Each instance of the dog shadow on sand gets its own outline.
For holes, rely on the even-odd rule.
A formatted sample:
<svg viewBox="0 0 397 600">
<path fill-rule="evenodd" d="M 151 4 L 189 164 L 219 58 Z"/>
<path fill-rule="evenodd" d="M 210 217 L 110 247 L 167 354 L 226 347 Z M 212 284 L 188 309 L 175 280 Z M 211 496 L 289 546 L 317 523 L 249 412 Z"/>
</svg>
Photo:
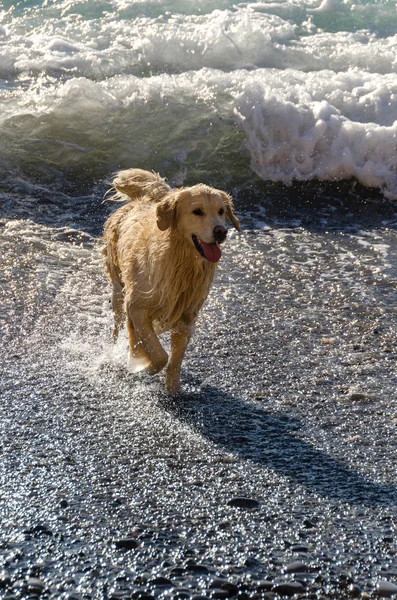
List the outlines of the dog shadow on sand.
<svg viewBox="0 0 397 600">
<path fill-rule="evenodd" d="M 356 505 L 373 507 L 397 505 L 397 488 L 393 485 L 384 485 L 373 482 L 357 471 L 345 465 L 322 450 L 316 448 L 297 435 L 302 423 L 297 419 L 272 412 L 225 393 L 213 387 L 206 387 L 197 392 L 182 394 L 176 398 L 163 397 L 159 400 L 163 408 L 181 422 L 191 427 L 216 445 L 245 459 L 253 461 L 282 475 L 287 477 L 311 491 L 329 499 Z"/>
</svg>

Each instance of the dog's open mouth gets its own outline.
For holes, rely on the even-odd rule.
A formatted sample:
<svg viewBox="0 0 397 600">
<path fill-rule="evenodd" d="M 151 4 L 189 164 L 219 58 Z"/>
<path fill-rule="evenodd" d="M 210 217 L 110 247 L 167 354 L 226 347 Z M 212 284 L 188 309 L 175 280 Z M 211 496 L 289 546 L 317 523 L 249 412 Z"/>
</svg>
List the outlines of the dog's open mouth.
<svg viewBox="0 0 397 600">
<path fill-rule="evenodd" d="M 207 260 L 212 263 L 216 263 L 220 260 L 221 256 L 221 250 L 217 242 L 211 243 L 206 243 L 199 239 L 196 235 L 192 235 L 192 239 L 195 246 L 200 255 Z"/>
</svg>

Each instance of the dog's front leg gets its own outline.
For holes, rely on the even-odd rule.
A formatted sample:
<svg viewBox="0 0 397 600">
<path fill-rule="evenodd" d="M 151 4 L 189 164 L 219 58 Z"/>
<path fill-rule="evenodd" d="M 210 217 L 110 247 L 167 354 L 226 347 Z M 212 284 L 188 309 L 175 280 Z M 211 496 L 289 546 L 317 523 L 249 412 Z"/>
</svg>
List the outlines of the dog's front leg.
<svg viewBox="0 0 397 600">
<path fill-rule="evenodd" d="M 113 341 L 116 342 L 121 328 L 123 324 L 124 316 L 124 311 L 123 307 L 124 301 L 124 291 L 122 285 L 114 282 L 113 284 L 112 297 L 112 305 L 114 316 Z"/>
<path fill-rule="evenodd" d="M 166 370 L 166 385 L 168 393 L 173 394 L 179 393 L 180 389 L 180 379 L 181 365 L 190 339 L 192 334 L 192 326 L 184 324 L 176 330 L 172 331 L 171 336 L 171 357 Z"/>
<path fill-rule="evenodd" d="M 154 330 L 151 322 L 148 316 L 147 311 L 130 306 L 128 309 L 128 313 L 133 325 L 134 335 L 138 344 L 142 344 L 143 349 L 147 356 L 150 362 L 145 366 L 145 370 L 151 375 L 153 375 L 160 371 L 168 362 L 168 357 L 167 353 L 163 348 Z"/>
</svg>

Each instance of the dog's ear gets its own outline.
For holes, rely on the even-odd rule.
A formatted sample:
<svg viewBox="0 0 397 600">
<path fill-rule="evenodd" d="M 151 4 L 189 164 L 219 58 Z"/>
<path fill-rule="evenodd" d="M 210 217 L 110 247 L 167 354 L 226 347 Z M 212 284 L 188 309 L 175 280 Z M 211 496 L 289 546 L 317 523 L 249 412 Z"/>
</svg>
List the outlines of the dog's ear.
<svg viewBox="0 0 397 600">
<path fill-rule="evenodd" d="M 177 207 L 178 195 L 174 193 L 170 193 L 165 196 L 157 205 L 156 213 L 157 221 L 157 225 L 160 230 L 163 231 L 176 224 L 176 215 Z"/>
<path fill-rule="evenodd" d="M 238 219 L 235 215 L 233 209 L 233 202 L 232 197 L 228 194 L 222 191 L 221 194 L 223 200 L 225 204 L 227 216 L 229 220 L 230 220 L 237 231 L 240 231 L 240 223 Z"/>
</svg>

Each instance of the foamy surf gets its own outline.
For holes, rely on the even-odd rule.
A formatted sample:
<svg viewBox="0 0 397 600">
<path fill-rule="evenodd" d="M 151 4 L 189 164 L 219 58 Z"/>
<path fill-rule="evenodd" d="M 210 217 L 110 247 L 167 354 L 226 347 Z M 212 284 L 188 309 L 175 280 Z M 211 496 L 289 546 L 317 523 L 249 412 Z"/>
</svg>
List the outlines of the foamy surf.
<svg viewBox="0 0 397 600">
<path fill-rule="evenodd" d="M 357 179 L 363 186 L 377 188 L 391 199 L 397 196 L 395 145 L 397 116 L 396 37 L 397 12 L 393 3 L 355 4 L 333 0 L 243 3 L 203 1 L 195 5 L 177 0 L 167 4 L 167 11 L 159 2 L 84 2 L 45 4 L 23 10 L 22 4 L 1 13 L 0 73 L 3 77 L 0 99 L 0 133 L 6 142 L 1 152 L 0 167 L 9 186 L 17 177 L 62 187 L 62 181 L 73 186 L 101 181 L 117 168 L 136 165 L 162 171 L 177 185 L 192 178 L 215 179 L 220 172 L 231 187 L 256 178 L 288 184 L 294 181 Z"/>
</svg>

